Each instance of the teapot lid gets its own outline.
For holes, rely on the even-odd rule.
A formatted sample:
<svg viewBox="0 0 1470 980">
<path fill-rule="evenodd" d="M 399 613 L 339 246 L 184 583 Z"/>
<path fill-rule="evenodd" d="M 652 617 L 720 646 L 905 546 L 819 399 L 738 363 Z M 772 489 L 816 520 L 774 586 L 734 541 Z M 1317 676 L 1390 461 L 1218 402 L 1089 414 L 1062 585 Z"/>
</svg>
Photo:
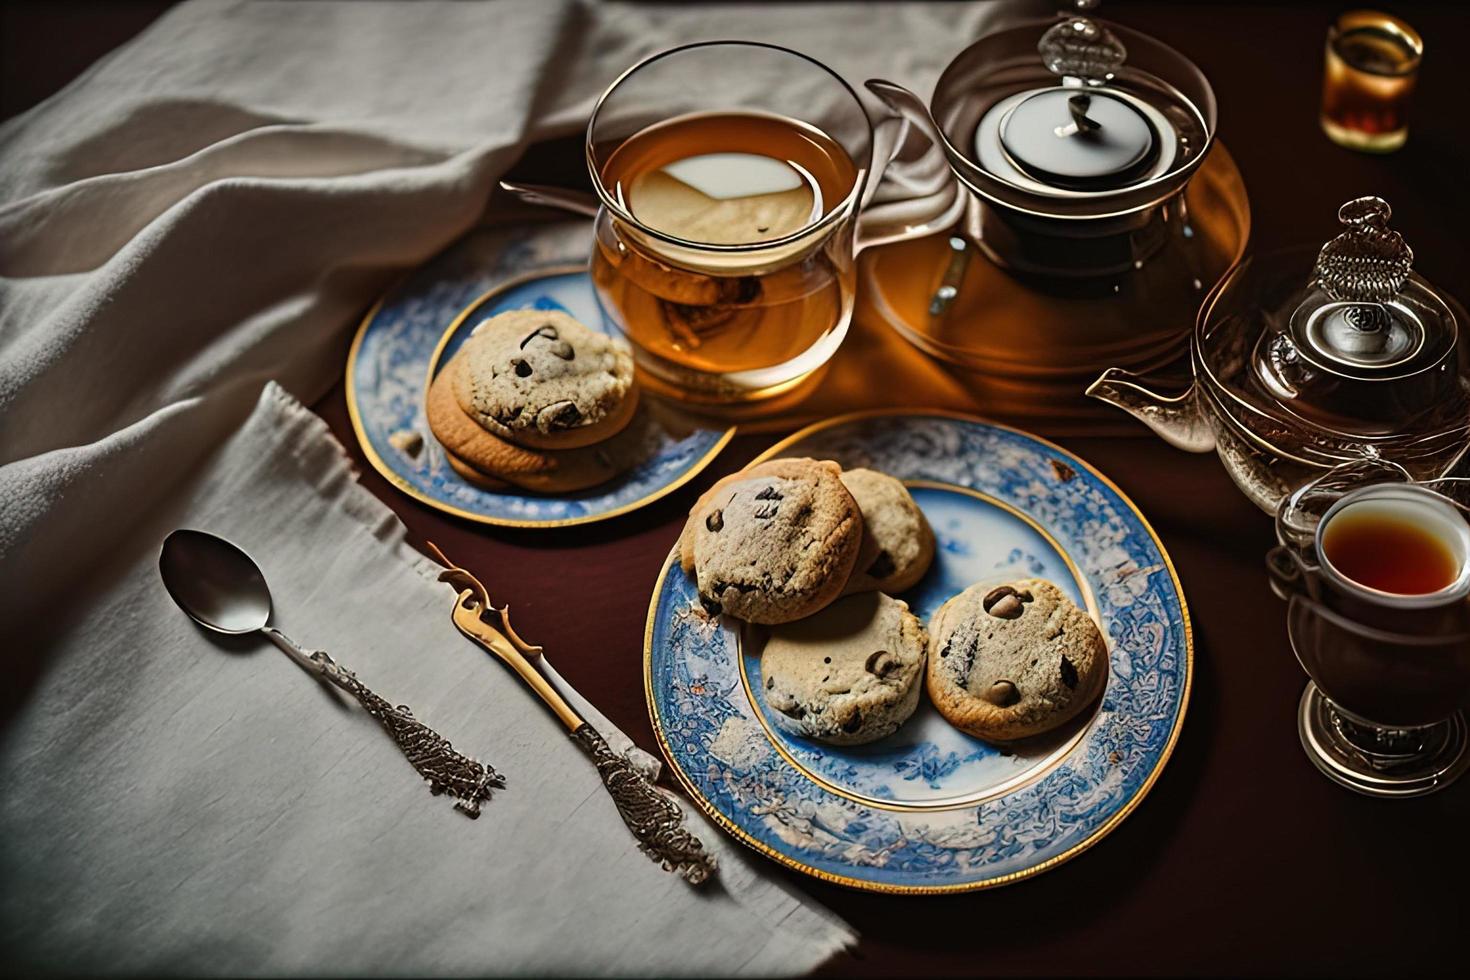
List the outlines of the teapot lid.
<svg viewBox="0 0 1470 980">
<path fill-rule="evenodd" d="M 1106 92 L 1070 94 L 1066 89 L 1049 89 L 1032 92 L 1006 113 L 999 126 L 999 142 L 1009 161 L 1025 174 L 1045 184 L 1079 190 L 1123 185 L 1139 178 L 1159 156 L 1159 134 L 1147 115 L 1128 101 Z"/>
<path fill-rule="evenodd" d="M 973 142 L 976 160 L 988 173 L 1021 189 L 1045 196 L 1120 191 L 1169 173 L 1176 160 L 1189 155 L 1191 139 L 1199 142 L 1201 129 L 1198 110 L 1179 92 L 1166 84 L 1124 86 L 1119 78 L 1129 51 L 1111 28 L 1079 13 L 1055 21 L 1042 35 L 1035 48 L 1046 71 L 1055 77 L 1052 83 L 1015 92 L 991 105 L 976 125 Z M 1075 6 L 1087 10 L 1097 5 L 1096 0 L 1079 0 Z"/>
<path fill-rule="evenodd" d="M 1281 308 L 1261 310 L 1266 326 L 1254 342 L 1250 372 L 1272 401 L 1293 416 L 1339 433 L 1382 436 L 1411 434 L 1446 412 L 1458 413 L 1465 394 L 1456 365 L 1459 325 L 1450 305 L 1411 270 L 1413 253 L 1400 234 L 1388 227 L 1391 207 L 1379 197 L 1362 197 L 1343 204 L 1338 213 L 1345 230 L 1320 248 L 1305 285 L 1300 282 Z M 1224 350 L 1215 339 L 1209 349 Z"/>
<path fill-rule="evenodd" d="M 1361 381 L 1374 381 L 1414 374 L 1438 363 L 1457 343 L 1458 326 L 1448 306 L 1421 280 L 1411 277 L 1413 252 L 1400 234 L 1387 226 L 1392 212 L 1385 200 L 1369 196 L 1343 203 L 1338 216 L 1346 230 L 1321 247 L 1306 294 L 1290 315 L 1285 333 L 1298 356 L 1320 370 Z"/>
</svg>

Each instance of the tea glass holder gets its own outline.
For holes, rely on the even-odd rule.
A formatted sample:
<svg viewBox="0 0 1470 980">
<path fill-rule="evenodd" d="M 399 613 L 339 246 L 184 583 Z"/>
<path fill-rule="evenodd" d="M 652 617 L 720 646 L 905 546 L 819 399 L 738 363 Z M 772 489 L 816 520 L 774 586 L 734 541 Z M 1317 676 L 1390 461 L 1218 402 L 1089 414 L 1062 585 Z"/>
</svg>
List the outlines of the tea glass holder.
<svg viewBox="0 0 1470 980">
<path fill-rule="evenodd" d="M 1470 523 L 1470 479 L 1452 478 L 1417 484 L 1403 468 L 1387 461 L 1368 459 L 1338 467 L 1287 497 L 1278 510 L 1276 525 L 1279 545 L 1266 556 L 1274 593 L 1288 602 L 1288 632 L 1293 651 L 1310 678 L 1298 709 L 1298 734 L 1308 758 L 1328 779 L 1362 794 L 1387 798 L 1420 796 L 1442 789 L 1470 767 L 1470 740 L 1463 708 L 1470 700 Z M 1428 595 L 1401 595 L 1377 591 L 1345 577 L 1323 556 L 1323 531 L 1345 507 L 1371 499 L 1419 509 L 1452 531 L 1455 540 L 1447 542 L 1458 562 L 1458 576 L 1448 587 Z"/>
</svg>

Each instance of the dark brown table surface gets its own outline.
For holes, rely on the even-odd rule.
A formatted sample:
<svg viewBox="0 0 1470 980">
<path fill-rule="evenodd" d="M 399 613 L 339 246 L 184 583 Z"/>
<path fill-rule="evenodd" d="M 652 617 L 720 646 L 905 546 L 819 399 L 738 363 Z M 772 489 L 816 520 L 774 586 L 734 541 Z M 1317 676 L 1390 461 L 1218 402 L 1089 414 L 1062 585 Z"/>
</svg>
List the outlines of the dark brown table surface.
<svg viewBox="0 0 1470 980">
<path fill-rule="evenodd" d="M 1308 763 L 1296 739 L 1295 710 L 1305 679 L 1286 643 L 1283 609 L 1268 590 L 1261 557 L 1273 541 L 1270 522 L 1237 492 L 1213 455 L 1193 456 L 1172 449 L 1139 431 L 1139 438 L 1076 438 L 1059 440 L 1114 479 L 1154 525 L 1180 571 L 1194 627 L 1196 673 L 1187 718 L 1175 753 L 1145 802 L 1109 836 L 1081 857 L 1034 879 L 992 891 L 934 899 L 856 893 L 768 864 L 768 871 L 842 915 L 862 933 L 860 946 L 825 966 L 826 975 L 997 973 L 1395 973 L 1450 969 L 1460 964 L 1466 921 L 1461 901 L 1438 899 L 1466 866 L 1464 836 L 1470 824 L 1470 780 L 1424 800 L 1386 802 L 1357 797 L 1329 783 Z M 1423 32 L 1427 48 L 1408 146 L 1384 158 L 1355 154 L 1331 145 L 1316 124 L 1325 28 L 1345 4 L 1117 2 L 1105 14 L 1187 51 L 1213 81 L 1220 103 L 1220 131 L 1245 175 L 1253 211 L 1252 251 L 1324 239 L 1340 202 L 1369 192 L 1388 198 L 1424 276 L 1470 302 L 1470 131 L 1464 100 L 1470 55 L 1457 49 L 1470 17 L 1463 4 L 1394 3 L 1389 7 Z M 639 512 L 605 523 L 548 532 L 487 528 L 446 517 L 395 492 L 364 460 L 352 435 L 341 383 L 315 407 L 354 456 L 364 484 L 401 516 L 416 543 L 430 538 L 489 582 L 498 600 L 511 604 L 519 631 L 549 647 L 562 673 L 642 746 L 655 749 L 642 687 L 642 638 L 650 591 L 690 503 L 714 478 L 739 467 L 775 437 L 739 437 L 694 484 Z M 133 4 L 130 13 L 93 20 L 121 41 L 161 5 Z M 7 56 L 7 79 L 26 70 Z M 41 61 L 6 44 L 8 55 Z"/>
</svg>

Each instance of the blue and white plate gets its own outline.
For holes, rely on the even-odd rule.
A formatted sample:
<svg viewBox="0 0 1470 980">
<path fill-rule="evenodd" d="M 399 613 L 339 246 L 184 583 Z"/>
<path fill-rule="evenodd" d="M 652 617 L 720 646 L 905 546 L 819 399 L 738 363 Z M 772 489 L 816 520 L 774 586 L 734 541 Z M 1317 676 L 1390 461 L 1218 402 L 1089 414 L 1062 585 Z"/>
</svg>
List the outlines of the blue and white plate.
<svg viewBox="0 0 1470 980">
<path fill-rule="evenodd" d="M 585 266 L 554 266 L 515 276 L 487 289 L 487 273 L 466 255 L 478 246 L 473 239 L 442 254 L 387 294 L 365 318 L 351 347 L 346 378 L 348 407 L 357 437 L 370 464 L 400 490 L 434 508 L 480 523 L 526 527 L 557 527 L 599 521 L 635 510 L 679 488 L 709 464 L 733 435 L 734 429 L 711 429 L 677 420 L 670 411 L 654 415 L 661 435 L 650 458 L 607 483 L 577 493 L 550 495 L 518 490 L 492 491 L 473 486 L 453 471 L 429 429 L 423 412 L 427 383 L 483 319 L 503 311 L 528 308 L 563 310 L 594 329 L 606 330 Z"/>
<path fill-rule="evenodd" d="M 711 622 L 700 609 L 694 584 L 671 556 L 655 588 L 645 637 L 645 681 L 653 726 L 680 782 L 710 816 L 744 843 L 788 866 L 837 883 L 884 892 L 945 892 L 991 887 L 1035 874 L 1075 856 L 1111 830 L 1143 797 L 1159 774 L 1177 739 L 1190 687 L 1193 645 L 1182 589 L 1161 544 L 1137 509 L 1111 482 L 1070 453 L 1025 433 L 961 416 L 919 412 L 849 416 L 818 424 L 782 441 L 762 456 L 811 456 L 879 470 L 904 480 L 937 533 L 936 560 L 923 581 L 902 597 L 925 622 L 946 599 L 976 582 L 1036 575 L 1054 581 L 1100 623 L 1110 648 L 1110 674 L 1105 692 L 1093 709 L 1059 731 L 999 748 L 950 728 L 925 699 L 911 721 L 887 739 L 860 747 L 837 747 L 785 734 L 771 722 L 761 695 L 759 656 L 743 648 L 737 628 Z"/>
</svg>

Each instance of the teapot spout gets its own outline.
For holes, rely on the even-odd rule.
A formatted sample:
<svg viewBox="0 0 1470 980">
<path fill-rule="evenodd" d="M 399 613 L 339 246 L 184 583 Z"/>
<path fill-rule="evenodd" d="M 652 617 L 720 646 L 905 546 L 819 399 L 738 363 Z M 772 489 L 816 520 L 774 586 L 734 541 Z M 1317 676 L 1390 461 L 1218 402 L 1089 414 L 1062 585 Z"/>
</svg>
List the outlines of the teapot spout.
<svg viewBox="0 0 1470 980">
<path fill-rule="evenodd" d="M 1104 372 L 1087 390 L 1086 395 L 1112 404 L 1133 415 L 1166 441 L 1177 448 L 1196 453 L 1209 452 L 1215 448 L 1216 442 L 1211 425 L 1198 403 L 1194 384 L 1179 395 L 1163 395 L 1146 386 L 1142 378 L 1118 368 L 1111 368 Z"/>
</svg>

